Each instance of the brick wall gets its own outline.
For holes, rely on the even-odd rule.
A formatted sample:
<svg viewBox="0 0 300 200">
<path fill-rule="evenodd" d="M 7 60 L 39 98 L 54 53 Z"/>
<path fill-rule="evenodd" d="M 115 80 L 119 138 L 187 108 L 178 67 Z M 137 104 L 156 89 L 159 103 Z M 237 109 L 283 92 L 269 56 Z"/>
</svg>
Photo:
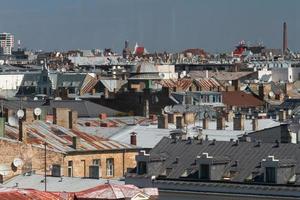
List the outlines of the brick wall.
<svg viewBox="0 0 300 200">
<path fill-rule="evenodd" d="M 0 160 L 0 164 L 2 171 L 5 171 L 4 175 L 1 180 L 6 180 L 13 176 L 30 171 L 35 170 L 39 174 L 44 174 L 44 152 L 45 154 L 44 148 L 40 148 L 29 144 L 25 144 L 20 142 L 6 139 L 0 139 L 0 153 L 1 151 Z M 64 155 L 63 154 L 51 151 L 47 151 L 47 174 L 51 174 L 50 168 L 54 164 L 62 164 Z M 15 158 L 20 158 L 23 162 L 22 166 L 17 168 L 13 166 L 13 162 Z M 4 174 L 0 169 L 0 173 Z"/>
<path fill-rule="evenodd" d="M 139 153 L 136 151 L 123 153 L 122 151 L 117 150 L 117 151 L 93 153 L 83 153 L 75 155 L 67 155 L 65 159 L 65 163 L 64 172 L 65 176 L 68 176 L 68 161 L 73 161 L 73 176 L 76 177 L 89 177 L 89 168 L 92 164 L 94 159 L 99 159 L 101 163 L 100 172 L 100 177 L 105 178 L 118 178 L 123 177 L 123 172 L 125 173 L 127 170 L 127 168 L 134 168 L 136 165 L 135 156 Z M 114 158 L 114 176 L 107 176 L 106 165 L 106 160 L 110 158 Z M 124 162 L 124 170 L 123 167 L 123 160 Z"/>
</svg>

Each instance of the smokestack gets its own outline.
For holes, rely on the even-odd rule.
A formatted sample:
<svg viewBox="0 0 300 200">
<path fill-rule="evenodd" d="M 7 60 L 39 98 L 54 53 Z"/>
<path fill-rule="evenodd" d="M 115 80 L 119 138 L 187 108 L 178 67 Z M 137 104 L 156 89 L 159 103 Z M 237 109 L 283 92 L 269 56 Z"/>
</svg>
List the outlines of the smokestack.
<svg viewBox="0 0 300 200">
<path fill-rule="evenodd" d="M 287 25 L 285 21 L 283 24 L 283 49 L 282 50 L 284 55 L 286 52 L 288 47 L 287 34 Z"/>
</svg>

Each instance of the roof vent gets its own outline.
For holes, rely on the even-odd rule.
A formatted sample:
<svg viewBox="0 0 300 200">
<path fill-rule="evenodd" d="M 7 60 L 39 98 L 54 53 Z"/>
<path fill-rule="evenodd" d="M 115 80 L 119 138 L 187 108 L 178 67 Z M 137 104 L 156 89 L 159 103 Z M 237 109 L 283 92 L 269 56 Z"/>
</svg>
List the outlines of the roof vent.
<svg viewBox="0 0 300 200">
<path fill-rule="evenodd" d="M 235 160 L 234 165 L 236 168 L 238 165 L 238 160 Z"/>
<path fill-rule="evenodd" d="M 235 142 L 235 146 L 238 146 L 239 144 L 239 140 L 236 140 Z"/>
<path fill-rule="evenodd" d="M 256 147 L 260 147 L 261 145 L 261 141 L 259 141 L 261 140 L 257 141 L 257 143 Z"/>
<path fill-rule="evenodd" d="M 276 147 L 280 147 L 280 143 L 278 139 L 275 140 L 276 146 Z"/>
<path fill-rule="evenodd" d="M 216 143 L 216 139 L 213 139 L 211 145 L 215 145 Z"/>
</svg>

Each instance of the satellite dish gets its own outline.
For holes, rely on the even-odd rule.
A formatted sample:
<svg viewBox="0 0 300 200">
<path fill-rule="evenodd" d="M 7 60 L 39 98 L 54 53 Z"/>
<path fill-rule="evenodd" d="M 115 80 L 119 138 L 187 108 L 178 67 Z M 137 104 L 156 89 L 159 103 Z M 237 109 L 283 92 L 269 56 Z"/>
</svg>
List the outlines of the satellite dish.
<svg viewBox="0 0 300 200">
<path fill-rule="evenodd" d="M 43 111 L 39 108 L 35 108 L 34 110 L 34 114 L 37 116 L 40 116 L 42 112 Z"/>
<path fill-rule="evenodd" d="M 9 166 L 7 165 L 1 164 L 0 167 L 0 174 L 4 176 L 8 175 L 11 170 Z"/>
<path fill-rule="evenodd" d="M 38 99 L 38 97 L 34 97 L 34 99 L 32 100 L 37 101 Z"/>
<path fill-rule="evenodd" d="M 17 127 L 18 125 L 18 118 L 15 116 L 9 116 L 8 119 L 8 123 L 10 126 Z"/>
<path fill-rule="evenodd" d="M 273 91 L 270 91 L 269 94 L 270 97 L 274 97 L 275 95 Z"/>
<path fill-rule="evenodd" d="M 55 97 L 54 101 L 55 100 L 57 100 L 61 101 L 63 99 L 60 97 Z"/>
<path fill-rule="evenodd" d="M 16 167 L 18 167 L 22 166 L 23 162 L 20 158 L 15 158 L 13 161 L 13 165 Z"/>
<path fill-rule="evenodd" d="M 25 113 L 24 112 L 22 109 L 19 109 L 17 112 L 17 116 L 20 120 L 21 119 L 23 118 Z"/>
</svg>

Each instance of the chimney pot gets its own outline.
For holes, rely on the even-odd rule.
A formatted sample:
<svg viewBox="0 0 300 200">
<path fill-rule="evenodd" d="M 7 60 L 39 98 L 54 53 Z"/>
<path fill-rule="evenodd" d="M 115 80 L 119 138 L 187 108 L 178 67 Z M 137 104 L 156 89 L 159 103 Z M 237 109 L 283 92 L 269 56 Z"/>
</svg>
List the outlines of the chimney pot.
<svg viewBox="0 0 300 200">
<path fill-rule="evenodd" d="M 133 131 L 130 135 L 130 144 L 133 145 L 137 145 L 137 140 L 136 135 L 138 135 L 134 132 Z"/>
</svg>

